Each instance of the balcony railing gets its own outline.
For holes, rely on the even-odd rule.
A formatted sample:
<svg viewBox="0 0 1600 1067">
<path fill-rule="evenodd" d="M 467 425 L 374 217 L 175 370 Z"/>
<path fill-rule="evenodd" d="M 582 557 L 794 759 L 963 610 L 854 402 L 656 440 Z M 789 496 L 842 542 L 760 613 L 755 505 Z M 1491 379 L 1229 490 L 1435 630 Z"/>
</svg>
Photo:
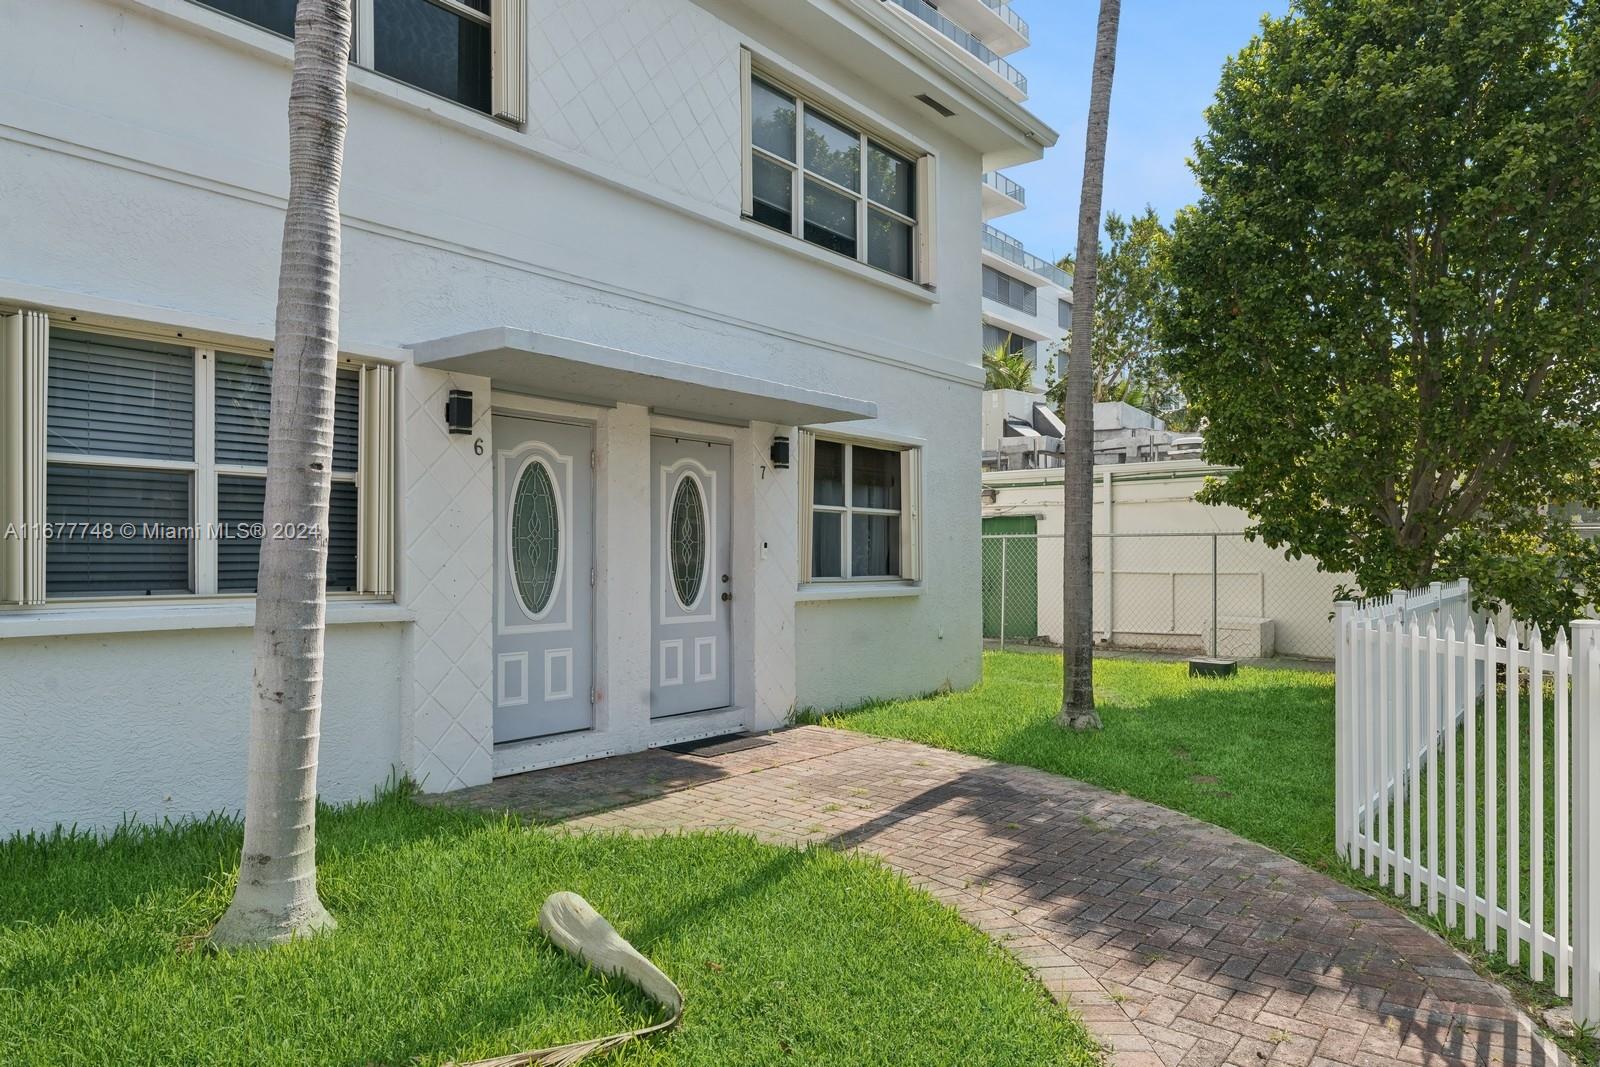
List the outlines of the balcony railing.
<svg viewBox="0 0 1600 1067">
<path fill-rule="evenodd" d="M 1029 38 L 1029 26 L 1027 22 L 1017 15 L 1006 0 L 981 0 L 984 4 L 998 15 L 1024 38 Z"/>
<path fill-rule="evenodd" d="M 887 3 L 894 3 L 938 32 L 977 59 L 1025 95 L 1027 91 L 1027 79 L 1022 73 L 967 31 L 953 22 L 924 0 L 883 0 Z"/>
<path fill-rule="evenodd" d="M 1072 285 L 1072 275 L 1057 266 L 1027 252 L 1017 239 L 985 223 L 983 230 L 983 248 L 1005 260 L 1046 278 L 1063 289 L 1070 289 Z"/>
<path fill-rule="evenodd" d="M 1025 206 L 1025 190 L 1021 185 L 998 171 L 983 174 L 983 183 Z"/>
</svg>

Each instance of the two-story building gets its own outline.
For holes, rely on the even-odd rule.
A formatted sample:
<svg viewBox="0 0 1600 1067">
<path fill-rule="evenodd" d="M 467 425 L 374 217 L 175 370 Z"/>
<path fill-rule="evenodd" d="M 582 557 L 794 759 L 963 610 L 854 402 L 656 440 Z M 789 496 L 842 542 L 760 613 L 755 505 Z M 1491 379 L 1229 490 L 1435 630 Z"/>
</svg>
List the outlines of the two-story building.
<svg viewBox="0 0 1600 1067">
<path fill-rule="evenodd" d="M 320 785 L 328 799 L 361 797 L 398 772 L 437 792 L 533 768 L 782 723 L 793 710 L 973 684 L 979 677 L 978 437 L 985 173 L 1038 157 L 1056 135 L 1024 109 L 1025 82 L 1001 55 L 1025 44 L 1026 24 L 993 0 L 623 0 L 356 0 L 343 197 L 342 317 Z M 283 208 L 293 0 L 0 0 L 0 679 L 0 831 L 176 817 L 241 806 L 273 317 Z"/>
</svg>

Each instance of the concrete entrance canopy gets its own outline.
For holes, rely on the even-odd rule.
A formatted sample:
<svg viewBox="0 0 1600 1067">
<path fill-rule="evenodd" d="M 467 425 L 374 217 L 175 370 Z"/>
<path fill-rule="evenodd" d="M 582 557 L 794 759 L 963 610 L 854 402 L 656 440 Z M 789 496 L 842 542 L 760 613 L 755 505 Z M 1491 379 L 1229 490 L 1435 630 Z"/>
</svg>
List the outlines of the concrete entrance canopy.
<svg viewBox="0 0 1600 1067">
<path fill-rule="evenodd" d="M 495 389 L 604 406 L 626 403 L 646 406 L 656 414 L 678 416 L 740 426 L 756 421 L 792 426 L 877 418 L 878 409 L 875 403 L 572 339 L 507 327 L 494 327 L 429 341 L 411 347 L 417 365 L 488 377 Z"/>
</svg>

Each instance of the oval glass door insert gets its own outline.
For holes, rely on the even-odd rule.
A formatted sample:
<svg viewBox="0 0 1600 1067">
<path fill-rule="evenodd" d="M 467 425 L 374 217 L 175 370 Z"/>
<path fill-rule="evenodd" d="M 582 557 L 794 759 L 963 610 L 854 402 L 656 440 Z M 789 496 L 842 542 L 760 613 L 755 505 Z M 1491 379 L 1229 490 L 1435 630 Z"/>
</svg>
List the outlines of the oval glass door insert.
<svg viewBox="0 0 1600 1067">
<path fill-rule="evenodd" d="M 535 461 L 524 469 L 517 483 L 510 520 L 509 545 L 516 591 L 527 614 L 537 617 L 546 611 L 554 594 L 559 571 L 561 535 L 555 485 L 545 464 Z"/>
<path fill-rule="evenodd" d="M 679 481 L 671 506 L 669 524 L 671 577 L 677 598 L 683 609 L 691 608 L 699 599 L 703 583 L 706 554 L 706 519 L 704 503 L 697 479 L 686 476 Z"/>
</svg>

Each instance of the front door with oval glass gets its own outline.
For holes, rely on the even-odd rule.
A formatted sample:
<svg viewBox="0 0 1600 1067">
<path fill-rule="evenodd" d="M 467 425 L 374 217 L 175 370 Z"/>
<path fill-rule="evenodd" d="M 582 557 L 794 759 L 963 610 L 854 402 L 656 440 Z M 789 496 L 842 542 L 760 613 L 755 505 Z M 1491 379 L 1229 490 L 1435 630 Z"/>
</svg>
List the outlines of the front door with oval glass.
<svg viewBox="0 0 1600 1067">
<path fill-rule="evenodd" d="M 592 625 L 593 613 L 594 485 L 590 459 L 593 446 L 592 428 L 496 414 L 493 425 L 495 448 L 495 532 L 494 741 L 499 744 L 591 727 Z"/>
<path fill-rule="evenodd" d="M 653 550 L 652 555 L 652 717 L 659 718 L 728 707 L 732 702 L 731 637 L 732 600 L 737 593 L 731 581 L 731 451 L 728 445 L 657 436 L 652 443 L 653 472 L 652 507 Z"/>
</svg>

